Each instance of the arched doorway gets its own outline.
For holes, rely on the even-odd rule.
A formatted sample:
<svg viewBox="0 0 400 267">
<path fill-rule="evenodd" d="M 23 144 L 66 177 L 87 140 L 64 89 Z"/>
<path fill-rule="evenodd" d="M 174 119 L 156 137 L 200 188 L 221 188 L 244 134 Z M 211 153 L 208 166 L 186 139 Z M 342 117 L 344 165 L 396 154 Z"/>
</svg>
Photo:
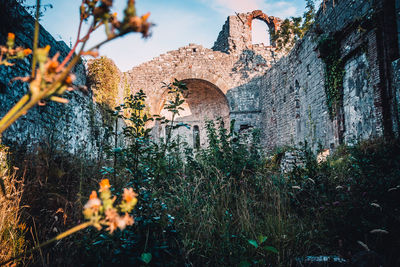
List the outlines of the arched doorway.
<svg viewBox="0 0 400 267">
<path fill-rule="evenodd" d="M 175 117 L 175 125 L 179 123 L 186 125 L 173 130 L 172 136 L 181 138 L 182 141 L 186 141 L 191 147 L 197 148 L 200 146 L 204 146 L 207 142 L 207 134 L 205 126 L 207 120 L 215 120 L 220 117 L 223 118 L 225 125 L 229 126 L 229 113 L 230 111 L 226 97 L 222 91 L 214 84 L 202 79 L 186 79 L 181 81 L 184 82 L 188 88 L 187 94 L 186 92 L 184 96 L 185 101 L 182 105 L 183 110 L 180 111 L 179 115 Z M 169 96 L 167 91 L 165 91 L 158 102 L 158 114 L 170 120 L 173 116 L 168 111 L 164 109 L 164 105 L 168 100 Z M 155 136 L 162 139 L 165 139 L 168 125 L 155 125 L 156 131 Z"/>
</svg>

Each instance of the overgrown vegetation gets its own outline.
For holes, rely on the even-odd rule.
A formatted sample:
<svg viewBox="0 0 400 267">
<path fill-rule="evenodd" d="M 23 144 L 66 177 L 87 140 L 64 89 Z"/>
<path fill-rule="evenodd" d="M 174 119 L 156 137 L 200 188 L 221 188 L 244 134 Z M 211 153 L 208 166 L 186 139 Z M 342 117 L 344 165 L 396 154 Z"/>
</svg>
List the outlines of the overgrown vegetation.
<svg viewBox="0 0 400 267">
<path fill-rule="evenodd" d="M 318 48 L 321 58 L 325 64 L 325 76 L 325 84 L 326 102 L 331 119 L 336 115 L 339 107 L 342 100 L 343 88 L 343 81 L 345 73 L 345 69 L 344 63 L 341 57 L 340 42 L 335 35 L 322 35 L 318 42 Z"/>
<path fill-rule="evenodd" d="M 354 265 L 361 260 L 371 259 L 386 266 L 396 266 L 400 259 L 396 253 L 400 248 L 399 232 L 400 168 L 400 142 L 394 141 L 389 143 L 379 139 L 365 141 L 354 147 L 340 147 L 327 161 L 319 163 L 306 143 L 302 148 L 305 164 L 286 174 L 281 173 L 279 166 L 288 148 L 280 150 L 266 160 L 258 145 L 258 133 L 236 133 L 220 120 L 207 122 L 208 145 L 195 151 L 178 136 L 171 135 L 168 142 L 150 139 L 150 129 L 143 127 L 154 118 L 144 114 L 146 97 L 142 91 L 126 99 L 126 103 L 117 108 L 115 115 L 131 122 L 125 129 L 126 147 L 111 147 L 108 156 L 111 163 L 104 166 L 101 175 L 110 179 L 115 186 L 115 195 L 124 187 L 134 187 L 139 193 L 138 205 L 134 213 L 136 223 L 123 232 L 117 231 L 112 234 L 91 229 L 62 242 L 56 247 L 43 252 L 50 253 L 50 259 L 66 265 L 78 264 L 87 266 L 121 264 L 163 266 L 193 265 L 198 266 L 208 265 L 213 266 L 229 265 L 250 266 L 290 266 L 310 255 L 338 255 Z M 88 195 L 90 180 L 83 180 L 82 195 Z M 74 198 L 71 194 L 71 211 L 75 210 Z M 170 106 L 171 110 L 178 112 L 180 105 Z M 175 125 L 163 118 L 157 118 L 160 122 Z M 177 82 L 167 87 L 183 86 Z M 78 212 L 74 220 L 81 218 Z"/>
<path fill-rule="evenodd" d="M 56 142 L 41 142 L 34 153 L 27 156 L 23 146 L 19 152 L 15 147 L 11 165 L 1 165 L 0 223 L 0 261 L 8 259 L 45 240 L 83 221 L 82 211 L 91 224 L 98 227 L 102 222 L 110 228 L 100 231 L 91 228 L 59 241 L 52 247 L 40 249 L 22 260 L 32 265 L 87 266 L 136 265 L 169 266 L 292 266 L 311 255 L 338 255 L 354 265 L 367 261 L 376 265 L 399 266 L 400 237 L 400 145 L 399 141 L 368 140 L 351 147 L 341 146 L 327 161 L 318 163 L 314 154 L 306 144 L 300 149 L 304 154 L 304 166 L 299 166 L 287 174 L 283 174 L 279 167 L 287 148 L 278 149 L 270 158 L 263 154 L 259 144 L 258 131 L 237 133 L 233 125 L 225 125 L 222 119 L 207 122 L 207 146 L 194 149 L 183 137 L 174 134 L 175 129 L 190 126 L 173 122 L 184 102 L 183 95 L 188 88 L 176 79 L 172 84 L 166 84 L 164 88 L 171 95 L 164 108 L 173 114 L 171 120 L 150 115 L 145 105 L 146 95 L 141 91 L 125 98 L 125 103 L 115 108 L 110 116 L 126 121 L 123 134 L 126 142 L 124 146 L 109 146 L 103 160 L 95 162 L 58 151 Z M 164 141 L 151 139 L 149 124 L 156 120 L 168 130 Z M 112 195 L 124 198 L 118 210 L 126 213 L 123 228 L 116 212 Z M 335 53 L 337 46 L 331 40 L 322 42 L 320 48 L 321 53 Z M 100 191 L 101 203 L 95 191 L 87 198 L 94 187 L 101 178 L 108 178 L 115 187 L 110 188 L 107 180 L 102 180 Z M 120 193 L 127 186 L 139 193 L 137 208 L 132 212 L 128 202 L 137 198 L 131 189 Z M 0 147 L 0 162 L 5 162 L 5 147 Z M 128 212 L 134 215 L 136 224 L 132 225 Z M 21 219 L 21 207 L 28 204 Z M 114 211 L 111 215 L 106 213 L 107 207 Z M 332 91 L 333 107 L 336 94 Z M 26 179 L 22 191 L 22 178 Z M 110 90 L 116 89 L 111 82 Z M 116 230 L 127 227 L 125 231 Z"/>
<path fill-rule="evenodd" d="M 93 95 L 96 102 L 111 109 L 116 105 L 116 101 L 118 97 L 118 88 L 120 80 L 121 75 L 119 70 L 112 60 L 103 56 L 98 58 L 94 59 L 88 61 L 87 72 L 88 82 L 91 87 L 93 91 Z"/>
<path fill-rule="evenodd" d="M 8 148 L 0 145 L 0 262 L 6 260 L 23 252 L 27 246 L 25 235 L 27 232 L 26 224 L 20 220 L 21 212 L 21 199 L 23 191 L 23 187 L 24 179 L 16 175 L 16 168 L 14 169 L 9 166 L 8 155 Z"/>
<path fill-rule="evenodd" d="M 314 22 L 315 14 L 316 13 L 314 0 L 306 0 L 306 9 L 302 17 L 296 17 L 286 18 L 281 24 L 278 30 L 270 32 L 271 38 L 271 43 L 274 43 L 278 50 L 284 49 L 287 51 L 291 50 L 291 49 L 299 39 L 303 38 L 306 32 L 310 29 Z"/>
</svg>

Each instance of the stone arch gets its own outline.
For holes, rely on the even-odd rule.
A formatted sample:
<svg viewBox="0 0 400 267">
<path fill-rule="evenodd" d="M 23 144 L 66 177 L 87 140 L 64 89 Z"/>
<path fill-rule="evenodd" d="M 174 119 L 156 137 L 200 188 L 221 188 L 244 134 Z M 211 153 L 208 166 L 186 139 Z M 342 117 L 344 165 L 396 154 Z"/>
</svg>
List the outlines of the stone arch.
<svg viewBox="0 0 400 267">
<path fill-rule="evenodd" d="M 191 64 L 187 63 L 185 67 L 180 67 L 188 71 L 179 72 L 175 73 L 171 76 L 166 77 L 163 81 L 160 81 L 160 85 L 163 82 L 167 84 L 171 82 L 175 79 L 181 81 L 194 80 L 192 79 L 202 80 L 215 86 L 221 94 L 222 93 L 225 97 L 226 93 L 232 88 L 228 84 L 228 75 L 224 76 L 220 74 L 217 74 L 211 70 L 196 71 L 196 72 L 190 70 Z M 159 114 L 159 104 L 164 95 L 165 90 L 158 90 L 158 94 L 151 94 L 151 98 L 149 99 L 150 103 L 151 114 Z M 212 66 L 211 61 L 209 66 Z"/>
<path fill-rule="evenodd" d="M 281 21 L 281 19 L 273 16 L 269 16 L 264 13 L 260 10 L 256 10 L 248 14 L 247 19 L 247 23 L 251 30 L 253 20 L 256 19 L 260 20 L 266 23 L 271 31 L 277 31 L 279 28 Z"/>
<path fill-rule="evenodd" d="M 219 117 L 223 118 L 225 125 L 229 125 L 230 117 L 230 108 L 226 96 L 223 91 L 214 84 L 204 79 L 192 78 L 180 80 L 186 84 L 189 90 L 183 97 L 185 98 L 185 103 L 181 106 L 185 109 L 181 111 L 179 116 L 174 119 L 178 123 L 184 123 L 190 127 L 183 126 L 174 131 L 174 137 L 178 134 L 183 138 L 185 138 L 188 144 L 194 146 L 196 142 L 192 142 L 197 138 L 195 135 L 199 136 L 200 145 L 204 145 L 206 142 L 206 120 L 215 120 Z M 167 100 L 168 102 L 168 93 L 165 89 L 157 103 L 156 114 L 166 117 L 167 119 L 171 119 L 171 115 L 162 108 Z M 165 126 L 156 125 L 156 131 L 155 135 L 159 138 L 165 137 Z M 193 131 L 195 127 L 197 131 Z"/>
<path fill-rule="evenodd" d="M 251 43 L 253 44 L 252 39 L 252 33 L 253 27 L 252 29 L 252 24 L 255 19 L 264 22 L 267 26 L 269 30 L 267 34 L 270 35 L 271 32 L 276 32 L 279 28 L 281 21 L 282 20 L 278 18 L 273 16 L 269 16 L 264 13 L 260 10 L 256 10 L 247 14 L 247 23 L 250 30 Z M 271 46 L 275 46 L 275 45 L 270 39 L 269 42 Z"/>
</svg>

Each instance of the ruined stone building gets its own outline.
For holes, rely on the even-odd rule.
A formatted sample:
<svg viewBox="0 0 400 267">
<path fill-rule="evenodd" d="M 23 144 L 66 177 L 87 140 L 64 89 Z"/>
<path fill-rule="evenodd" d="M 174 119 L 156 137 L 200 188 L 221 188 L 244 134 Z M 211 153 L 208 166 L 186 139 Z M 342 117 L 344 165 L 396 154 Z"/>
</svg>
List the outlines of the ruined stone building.
<svg viewBox="0 0 400 267">
<path fill-rule="evenodd" d="M 392 1 L 341 1 L 329 2 L 327 8 L 319 10 L 314 27 L 295 46 L 289 54 L 277 50 L 276 46 L 253 45 L 251 31 L 252 21 L 257 19 L 266 23 L 271 32 L 281 24 L 281 19 L 257 11 L 229 16 L 212 48 L 205 48 L 200 45 L 192 44 L 164 54 L 134 68 L 127 73 L 129 83 L 135 88 L 142 88 L 150 99 L 151 113 L 160 115 L 166 93 L 159 89 L 162 82 L 170 82 L 172 77 L 184 81 L 189 87 L 185 112 L 180 119 L 193 126 L 193 129 L 184 129 L 183 132 L 192 140 L 191 135 L 200 129 L 200 135 L 203 144 L 205 137 L 204 129 L 204 119 L 227 118 L 236 120 L 236 130 L 252 127 L 262 129 L 262 145 L 268 149 L 284 145 L 296 145 L 306 140 L 315 147 L 319 144 L 326 148 L 334 147 L 343 142 L 349 143 L 361 139 L 384 135 L 391 136 L 398 133 L 399 113 L 398 105 L 399 97 L 398 71 L 399 67 L 399 30 L 395 26 L 399 21 L 399 4 Z M 331 38 L 338 43 L 340 53 L 338 56 L 343 63 L 345 71 L 342 88 L 340 106 L 335 114 L 329 114 L 325 84 L 326 77 L 324 60 L 317 46 L 322 38 Z M 163 129 L 159 128 L 159 135 L 163 135 Z"/>
<path fill-rule="evenodd" d="M 400 67 L 399 55 L 400 41 L 400 0 L 342 0 L 327 2 L 326 8 L 318 11 L 315 23 L 309 32 L 299 41 L 289 53 L 279 50 L 273 45 L 252 44 L 252 20 L 264 21 L 272 32 L 279 27 L 282 19 L 267 15 L 260 11 L 229 16 L 212 48 L 205 48 L 200 45 L 192 44 L 164 54 L 138 66 L 121 75 L 121 84 L 128 83 L 134 92 L 141 89 L 147 94 L 151 114 L 167 115 L 162 108 L 168 96 L 162 85 L 176 79 L 184 81 L 190 90 L 185 98 L 184 110 L 177 120 L 190 124 L 190 129 L 183 127 L 178 131 L 191 143 L 199 135 L 201 144 L 205 142 L 206 135 L 204 130 L 205 120 L 220 117 L 227 121 L 235 119 L 236 130 L 255 128 L 261 129 L 261 141 L 264 148 L 269 149 L 284 145 L 297 145 L 305 140 L 315 148 L 319 145 L 325 148 L 333 148 L 342 143 L 348 143 L 377 136 L 393 137 L 399 135 Z M 35 108 L 24 118 L 12 126 L 3 136 L 3 141 L 10 143 L 29 143 L 49 135 L 45 125 L 49 120 L 56 125 L 53 133 L 71 153 L 81 149 L 91 154 L 101 149 L 101 139 L 105 134 L 101 126 L 101 113 L 90 97 L 74 91 L 70 95 L 71 103 L 67 105 L 54 104 Z M 19 76 L 30 69 L 26 61 L 22 66 L 9 69 L 0 69 L 0 80 L 2 85 L 0 115 L 4 115 L 25 89 L 16 85 L 7 86 L 11 77 Z M 335 61 L 340 63 L 345 73 L 338 93 L 326 90 L 327 74 L 325 70 L 330 51 L 322 51 L 321 43 L 333 42 L 337 51 Z M 31 18 L 25 17 L 24 22 L 18 30 L 17 37 L 23 45 L 30 45 L 33 28 Z M 67 45 L 55 41 L 43 28 L 42 33 L 43 43 L 49 43 L 65 55 L 68 50 Z M 84 84 L 86 79 L 81 67 L 77 67 L 79 82 Z M 155 136 L 162 137 L 165 133 L 163 126 L 156 125 Z M 333 111 L 329 104 L 331 98 L 339 99 Z M 4 35 L 0 41 L 5 41 Z"/>
</svg>

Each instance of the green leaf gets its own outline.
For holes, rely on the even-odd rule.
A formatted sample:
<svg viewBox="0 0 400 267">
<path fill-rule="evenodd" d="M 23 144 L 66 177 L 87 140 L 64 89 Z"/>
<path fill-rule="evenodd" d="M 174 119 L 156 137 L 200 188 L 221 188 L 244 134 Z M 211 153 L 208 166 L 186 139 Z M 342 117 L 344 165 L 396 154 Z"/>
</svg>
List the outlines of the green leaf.
<svg viewBox="0 0 400 267">
<path fill-rule="evenodd" d="M 142 253 L 141 258 L 141 260 L 147 264 L 151 261 L 152 257 L 152 254 L 150 253 Z"/>
<path fill-rule="evenodd" d="M 249 267 L 252 265 L 247 261 L 242 261 L 239 263 L 239 267 Z"/>
<path fill-rule="evenodd" d="M 258 248 L 258 245 L 256 241 L 254 240 L 250 240 L 252 239 L 248 240 L 249 243 L 256 248 Z"/>
<path fill-rule="evenodd" d="M 258 238 L 258 241 L 260 242 L 258 242 L 260 245 L 264 243 L 267 239 L 267 237 L 262 235 L 261 234 Z"/>
<path fill-rule="evenodd" d="M 270 246 L 266 246 L 265 249 L 266 250 L 274 253 L 279 254 L 278 250 L 274 247 Z"/>
</svg>

